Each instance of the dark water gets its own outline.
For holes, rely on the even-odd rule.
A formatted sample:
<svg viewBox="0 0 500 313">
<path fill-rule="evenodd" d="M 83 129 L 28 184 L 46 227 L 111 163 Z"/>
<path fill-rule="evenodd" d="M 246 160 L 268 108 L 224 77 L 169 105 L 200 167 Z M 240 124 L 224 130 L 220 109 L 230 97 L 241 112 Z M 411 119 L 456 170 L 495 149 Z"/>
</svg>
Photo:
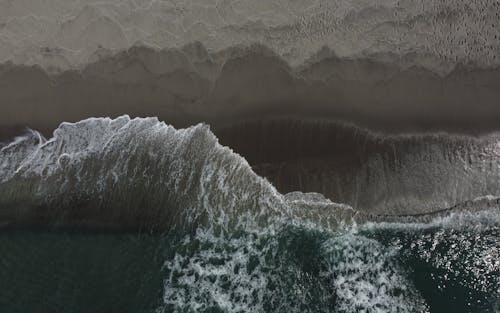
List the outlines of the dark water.
<svg viewBox="0 0 500 313">
<path fill-rule="evenodd" d="M 40 230 L 34 231 L 21 230 L 4 232 L 0 234 L 0 312 L 260 312 L 475 312 L 479 313 L 498 312 L 500 307 L 499 274 L 500 228 L 495 222 L 488 224 L 476 219 L 469 225 L 459 225 L 455 222 L 425 224 L 368 224 L 364 226 L 343 228 L 333 231 L 290 222 L 268 230 L 228 230 L 206 227 L 187 234 L 121 234 Z"/>
<path fill-rule="evenodd" d="M 0 312 L 153 312 L 161 299 L 163 279 L 161 274 L 162 256 L 158 254 L 160 238 L 134 235 L 95 234 L 17 231 L 0 234 L 1 273 L 0 278 Z"/>
<path fill-rule="evenodd" d="M 320 151 L 321 159 L 305 161 L 317 155 L 296 155 L 306 172 L 312 173 L 310 165 L 318 165 L 321 175 L 299 176 L 306 190 L 316 185 L 338 186 L 345 196 L 346 204 L 332 202 L 321 194 L 297 192 L 282 194 L 269 181 L 258 175 L 244 158 L 221 144 L 206 124 L 178 130 L 154 118 L 136 119 L 123 116 L 114 120 L 97 118 L 60 126 L 50 140 L 33 131 L 0 149 L 0 221 L 3 227 L 0 233 L 0 313 L 140 312 L 235 312 L 442 313 L 497 313 L 500 308 L 500 199 L 494 196 L 499 188 L 500 138 L 497 134 L 483 139 L 414 136 L 388 139 L 367 136 L 364 150 L 340 148 L 352 137 L 324 136 L 337 139 L 338 147 Z M 263 162 L 272 167 L 295 160 L 280 159 L 287 156 L 268 149 L 281 137 L 277 131 L 263 147 Z M 289 151 L 310 151 L 299 148 L 312 137 L 302 125 L 297 133 L 305 135 Z M 342 172 L 343 164 L 351 164 L 348 170 L 361 166 L 354 176 Z M 355 151 L 366 151 L 366 157 L 352 161 L 350 156 L 361 156 Z M 361 202 L 372 203 L 371 208 L 364 208 Z M 339 157 L 337 150 L 351 151 Z M 253 148 L 250 143 L 239 148 Z"/>
</svg>

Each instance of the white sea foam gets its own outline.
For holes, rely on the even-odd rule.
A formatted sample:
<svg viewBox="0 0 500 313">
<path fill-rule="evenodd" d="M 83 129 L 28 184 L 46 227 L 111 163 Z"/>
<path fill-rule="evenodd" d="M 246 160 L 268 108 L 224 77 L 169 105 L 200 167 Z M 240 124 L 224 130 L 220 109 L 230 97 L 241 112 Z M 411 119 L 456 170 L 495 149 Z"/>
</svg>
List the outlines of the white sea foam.
<svg viewBox="0 0 500 313">
<path fill-rule="evenodd" d="M 131 119 L 127 115 L 116 119 L 102 118 L 93 118 L 76 123 L 62 123 L 51 139 L 46 140 L 34 131 L 0 149 L 0 178 L 1 204 L 4 208 L 6 222 L 22 221 L 31 222 L 34 216 L 43 216 L 46 223 L 122 225 L 135 226 L 157 224 L 160 228 L 169 229 L 168 225 L 193 225 L 197 223 L 214 223 L 233 228 L 236 224 L 255 223 L 266 226 L 271 218 L 281 217 L 331 229 L 352 222 L 383 221 L 415 223 L 422 222 L 428 223 L 433 219 L 455 212 L 475 212 L 485 208 L 498 208 L 497 197 L 482 198 L 456 205 L 452 208 L 438 208 L 437 212 L 425 210 L 423 214 L 397 215 L 395 211 L 388 211 L 381 215 L 355 210 L 348 205 L 335 203 L 318 194 L 291 193 L 283 196 L 265 179 L 254 173 L 245 159 L 220 144 L 207 125 L 200 124 L 189 128 L 176 130 L 155 118 Z M 468 178 L 475 176 L 474 168 L 470 166 Z M 464 216 L 461 223 L 470 223 Z M 484 165 L 480 161 L 479 174 Z M 457 219 L 453 215 L 444 218 Z"/>
<path fill-rule="evenodd" d="M 481 230 L 499 226 L 499 214 L 496 197 L 483 197 L 436 215 L 425 215 L 431 222 L 422 222 L 422 216 L 394 217 L 395 223 L 383 222 L 390 215 L 380 218 L 359 212 L 344 204 L 337 204 L 318 194 L 305 194 L 298 192 L 282 195 L 266 180 L 255 174 L 243 158 L 220 144 L 207 126 L 202 124 L 178 131 L 155 118 L 135 119 L 123 116 L 117 119 L 95 118 L 72 124 L 66 122 L 56 130 L 53 138 L 46 140 L 33 132 L 1 149 L 0 183 L 2 219 L 29 223 L 34 216 L 47 223 L 65 224 L 123 225 L 141 227 L 161 226 L 161 230 L 174 229 L 171 234 L 182 239 L 166 242 L 174 253 L 166 258 L 163 302 L 157 311 L 192 312 L 215 309 L 231 312 L 263 312 L 272 308 L 276 311 L 302 312 L 304 305 L 313 306 L 316 312 L 329 312 L 334 308 L 339 312 L 361 311 L 366 312 L 427 312 L 428 307 L 396 257 L 400 248 L 399 244 L 385 245 L 367 236 L 367 232 L 376 233 L 377 229 L 402 231 L 411 236 L 413 230 L 437 229 L 442 230 L 424 236 L 409 248 L 421 253 L 426 262 L 460 276 L 466 270 L 471 273 L 471 287 L 490 292 L 492 275 L 498 267 L 494 244 L 487 243 L 472 250 L 468 245 L 475 240 L 475 232 L 443 233 L 458 228 Z M 449 243 L 458 245 L 440 259 L 426 249 L 433 241 L 437 246 Z M 467 251 L 461 258 L 468 260 L 464 267 L 451 265 L 459 251 Z M 371 218 L 382 222 L 370 223 Z"/>
</svg>

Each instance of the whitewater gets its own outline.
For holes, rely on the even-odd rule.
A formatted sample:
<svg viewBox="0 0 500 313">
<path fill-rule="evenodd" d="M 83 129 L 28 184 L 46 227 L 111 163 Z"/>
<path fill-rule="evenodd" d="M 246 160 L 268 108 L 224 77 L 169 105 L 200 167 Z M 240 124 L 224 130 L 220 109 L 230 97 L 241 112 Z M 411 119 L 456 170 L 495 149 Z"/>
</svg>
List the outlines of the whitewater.
<svg viewBox="0 0 500 313">
<path fill-rule="evenodd" d="M 494 0 L 0 0 L 0 313 L 318 313 L 500 313 L 500 1 Z"/>
<path fill-rule="evenodd" d="M 4 255 L 1 285 L 0 306 L 11 312 L 30 310 L 45 291 L 50 290 L 60 296 L 50 297 L 36 305 L 39 312 L 51 311 L 56 305 L 64 312 L 112 311 L 135 312 L 499 312 L 500 199 L 491 191 L 498 190 L 498 146 L 495 134 L 468 140 L 467 150 L 461 145 L 435 146 L 422 152 L 426 156 L 398 160 L 411 178 L 431 163 L 447 172 L 463 174 L 467 199 L 442 195 L 448 201 L 426 203 L 426 198 L 415 199 L 417 194 L 402 202 L 412 206 L 407 212 L 396 205 L 373 209 L 335 202 L 318 193 L 280 193 L 269 180 L 256 174 L 245 158 L 220 144 L 208 125 L 202 124 L 179 130 L 155 118 L 133 118 L 122 116 L 115 119 L 95 118 L 60 125 L 49 140 L 32 130 L 2 145 L 0 152 L 0 204 L 3 235 L 0 239 L 0 252 Z M 115 292 L 107 298 L 103 296 L 111 285 Z M 16 272 L 31 280 L 16 280 Z M 436 182 L 450 188 L 444 179 Z M 88 284 L 96 285 L 96 290 L 88 289 Z M 83 292 L 70 294 L 75 288 Z"/>
</svg>

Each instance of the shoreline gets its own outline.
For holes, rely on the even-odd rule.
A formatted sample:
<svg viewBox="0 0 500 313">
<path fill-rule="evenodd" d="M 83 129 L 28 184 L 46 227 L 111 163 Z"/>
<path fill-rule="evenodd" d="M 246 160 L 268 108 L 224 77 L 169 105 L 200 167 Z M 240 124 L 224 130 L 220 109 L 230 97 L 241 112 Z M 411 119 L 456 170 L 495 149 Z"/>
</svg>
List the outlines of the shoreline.
<svg viewBox="0 0 500 313">
<path fill-rule="evenodd" d="M 361 127 L 391 134 L 441 132 L 476 135 L 500 130 L 500 105 L 500 68 L 480 69 L 459 65 L 445 77 L 421 67 L 402 68 L 396 63 L 383 62 L 367 58 L 354 59 L 329 56 L 309 62 L 298 67 L 292 67 L 278 56 L 261 45 L 247 48 L 235 48 L 224 57 L 207 54 L 204 58 L 196 58 L 196 53 L 190 54 L 157 51 L 146 48 L 136 48 L 110 56 L 89 64 L 79 71 L 71 70 L 51 75 L 38 66 L 15 65 L 11 63 L 0 64 L 0 139 L 10 137 L 9 129 L 27 127 L 40 131 L 47 136 L 62 122 L 74 122 L 90 117 L 106 116 L 113 117 L 125 114 L 132 116 L 155 116 L 176 127 L 185 127 L 201 122 L 208 123 L 215 129 L 253 119 L 290 116 L 344 121 Z"/>
</svg>

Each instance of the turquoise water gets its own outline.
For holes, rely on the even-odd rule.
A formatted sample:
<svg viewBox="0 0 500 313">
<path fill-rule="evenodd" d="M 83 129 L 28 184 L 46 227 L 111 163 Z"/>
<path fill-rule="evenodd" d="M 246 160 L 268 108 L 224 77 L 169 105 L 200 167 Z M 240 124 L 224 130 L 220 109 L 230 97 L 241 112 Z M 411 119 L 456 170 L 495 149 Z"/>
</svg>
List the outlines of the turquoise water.
<svg viewBox="0 0 500 313">
<path fill-rule="evenodd" d="M 422 225 L 376 224 L 330 230 L 289 222 L 272 229 L 256 231 L 201 227 L 190 233 L 161 235 L 153 234 L 74 232 L 42 230 L 19 230 L 5 231 L 0 234 L 0 312 L 296 312 L 475 312 L 480 313 L 499 312 L 500 260 L 500 229 L 497 224 L 485 225 L 475 224 L 459 227 L 437 224 Z"/>
</svg>

